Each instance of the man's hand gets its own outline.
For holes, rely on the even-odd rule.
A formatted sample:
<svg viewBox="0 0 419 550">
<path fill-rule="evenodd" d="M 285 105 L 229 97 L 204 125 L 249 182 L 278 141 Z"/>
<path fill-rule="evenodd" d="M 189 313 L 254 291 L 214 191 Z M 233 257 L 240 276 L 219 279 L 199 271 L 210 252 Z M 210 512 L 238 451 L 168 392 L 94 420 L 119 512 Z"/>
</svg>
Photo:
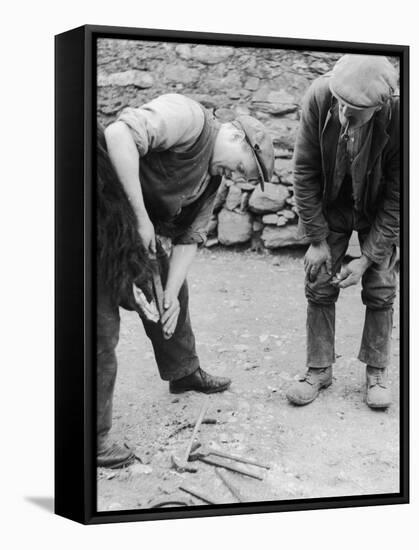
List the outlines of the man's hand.
<svg viewBox="0 0 419 550">
<path fill-rule="evenodd" d="M 312 243 L 307 252 L 304 259 L 304 264 L 305 270 L 310 282 L 314 282 L 322 265 L 325 264 L 327 273 L 331 275 L 332 263 L 330 248 L 325 239 L 317 243 Z"/>
<path fill-rule="evenodd" d="M 359 283 L 363 275 L 368 268 L 372 263 L 369 259 L 362 255 L 361 258 L 353 260 L 348 264 L 342 268 L 339 274 L 337 274 L 333 282 L 335 284 L 340 288 L 346 288 L 350 286 L 355 285 Z"/>
<path fill-rule="evenodd" d="M 156 254 L 156 239 L 154 227 L 151 221 L 147 215 L 141 217 L 138 221 L 138 231 L 142 241 L 147 251 L 153 254 Z"/>
<path fill-rule="evenodd" d="M 177 296 L 173 295 L 170 291 L 166 290 L 164 294 L 164 301 L 163 306 L 165 311 L 161 317 L 161 321 L 163 332 L 164 337 L 168 339 L 172 336 L 176 328 L 179 314 L 180 310 L 180 306 L 179 301 Z"/>
</svg>

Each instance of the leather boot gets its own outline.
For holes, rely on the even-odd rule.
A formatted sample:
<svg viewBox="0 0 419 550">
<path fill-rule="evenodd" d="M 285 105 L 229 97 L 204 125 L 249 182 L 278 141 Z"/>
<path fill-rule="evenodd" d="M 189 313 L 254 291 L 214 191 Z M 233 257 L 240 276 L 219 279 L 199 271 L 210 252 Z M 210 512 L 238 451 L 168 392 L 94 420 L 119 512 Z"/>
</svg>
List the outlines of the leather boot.
<svg viewBox="0 0 419 550">
<path fill-rule="evenodd" d="M 332 367 L 330 366 L 325 368 L 309 368 L 303 378 L 291 385 L 286 394 L 289 401 L 295 405 L 305 405 L 316 399 L 321 389 L 330 386 L 332 382 Z"/>
<path fill-rule="evenodd" d="M 169 391 L 172 393 L 182 393 L 186 391 L 195 391 L 202 392 L 207 394 L 225 391 L 231 385 L 231 379 L 223 377 L 214 376 L 206 373 L 203 369 L 199 368 L 192 373 L 184 377 L 174 381 L 170 381 L 169 386 Z"/>
<path fill-rule="evenodd" d="M 391 402 L 391 394 L 387 384 L 387 368 L 378 368 L 367 365 L 366 370 L 367 393 L 366 398 L 366 402 L 369 407 L 375 409 L 384 409 L 390 406 Z"/>
<path fill-rule="evenodd" d="M 130 465 L 135 460 L 135 456 L 132 450 L 113 441 L 107 437 L 105 438 L 100 438 L 98 442 L 97 453 L 97 467 L 111 468 L 112 469 L 121 468 Z"/>
</svg>

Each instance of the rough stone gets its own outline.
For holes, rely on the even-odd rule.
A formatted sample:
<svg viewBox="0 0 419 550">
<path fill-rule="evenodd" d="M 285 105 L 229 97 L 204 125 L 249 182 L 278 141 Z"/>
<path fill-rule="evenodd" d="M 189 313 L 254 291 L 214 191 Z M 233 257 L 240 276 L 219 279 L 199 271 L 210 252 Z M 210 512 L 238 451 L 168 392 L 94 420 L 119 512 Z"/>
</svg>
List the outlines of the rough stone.
<svg viewBox="0 0 419 550">
<path fill-rule="evenodd" d="M 251 192 L 252 191 L 256 188 L 256 184 L 245 181 L 241 181 L 243 182 L 238 182 L 236 185 L 243 191 Z"/>
<path fill-rule="evenodd" d="M 284 217 L 289 220 L 295 219 L 296 215 L 292 210 L 286 209 L 284 209 L 277 213 L 280 215 Z"/>
<path fill-rule="evenodd" d="M 253 102 L 251 103 L 264 102 L 268 101 L 268 97 L 271 91 L 270 87 L 267 85 L 263 85 L 253 95 L 251 101 Z"/>
<path fill-rule="evenodd" d="M 308 244 L 308 240 L 298 234 L 298 225 L 293 224 L 282 227 L 265 226 L 261 237 L 265 247 L 269 249 L 273 249 L 288 246 L 299 246 Z"/>
<path fill-rule="evenodd" d="M 252 227 L 254 232 L 259 232 L 263 230 L 264 227 L 263 222 L 257 219 L 253 221 L 253 223 Z"/>
<path fill-rule="evenodd" d="M 260 79 L 257 77 L 249 77 L 245 83 L 244 87 L 248 90 L 252 91 L 256 91 L 259 88 L 260 84 Z"/>
<path fill-rule="evenodd" d="M 213 212 L 218 212 L 222 207 L 225 202 L 227 196 L 229 191 L 229 186 L 227 185 L 227 181 L 224 177 L 217 191 L 216 196 L 214 200 L 213 207 Z"/>
<path fill-rule="evenodd" d="M 228 94 L 229 98 L 232 99 L 236 100 L 241 98 L 241 94 L 240 90 L 236 89 L 234 89 L 228 92 Z"/>
<path fill-rule="evenodd" d="M 236 89 L 241 87 L 241 78 L 239 72 L 229 72 L 226 76 L 222 77 L 215 76 L 211 75 L 207 76 L 204 80 L 204 84 L 209 91 L 223 91 L 228 94 L 232 89 Z"/>
<path fill-rule="evenodd" d="M 242 193 L 240 188 L 239 187 L 235 185 L 231 185 L 229 188 L 227 197 L 225 203 L 225 207 L 230 210 L 233 210 L 239 206 L 240 206 L 241 202 Z"/>
<path fill-rule="evenodd" d="M 280 184 L 273 184 L 265 181 L 264 190 L 263 192 L 259 185 L 252 194 L 249 203 L 249 207 L 253 212 L 262 214 L 276 212 L 284 207 L 286 199 L 288 198 L 289 194 L 287 187 Z"/>
<path fill-rule="evenodd" d="M 206 243 L 205 241 L 205 246 L 206 248 L 210 248 L 219 244 L 218 238 L 209 238 L 211 239 L 207 239 Z"/>
<path fill-rule="evenodd" d="M 263 216 L 262 219 L 263 224 L 270 225 L 276 225 L 278 221 L 278 215 L 276 214 L 267 214 Z"/>
<path fill-rule="evenodd" d="M 187 44 L 180 44 L 176 46 L 175 50 L 177 54 L 181 58 L 185 60 L 187 60 L 191 59 L 192 55 L 192 53 L 191 46 Z"/>
<path fill-rule="evenodd" d="M 250 109 L 246 106 L 242 105 L 238 105 L 235 110 L 236 115 L 238 116 L 245 115 L 249 115 L 250 113 Z"/>
<path fill-rule="evenodd" d="M 264 123 L 270 131 L 274 146 L 281 148 L 293 150 L 298 130 L 299 124 L 298 120 L 293 120 L 286 118 L 271 118 Z"/>
<path fill-rule="evenodd" d="M 220 108 L 215 111 L 215 115 L 217 119 L 221 122 L 230 122 L 235 119 L 235 112 L 230 109 L 224 108 Z"/>
<path fill-rule="evenodd" d="M 242 211 L 246 211 L 248 208 L 249 201 L 250 197 L 250 193 L 248 192 L 243 192 L 241 196 L 241 200 L 239 210 Z"/>
<path fill-rule="evenodd" d="M 231 57 L 234 53 L 234 48 L 228 47 L 213 46 L 201 45 L 197 45 L 192 50 L 192 54 L 193 58 L 202 63 L 207 64 L 216 64 L 221 62 Z"/>
<path fill-rule="evenodd" d="M 292 151 L 286 149 L 276 148 L 274 150 L 275 158 L 291 159 L 292 157 Z"/>
<path fill-rule="evenodd" d="M 292 160 L 290 159 L 279 158 L 275 158 L 274 171 L 279 178 L 282 183 L 288 185 L 293 185 L 293 179 Z"/>
<path fill-rule="evenodd" d="M 207 234 L 211 236 L 211 235 L 215 235 L 217 230 L 218 220 L 216 216 L 214 216 L 209 222 L 207 228 Z"/>
<path fill-rule="evenodd" d="M 298 108 L 298 106 L 295 102 L 294 97 L 282 90 L 278 91 L 272 91 L 268 93 L 265 99 L 261 100 L 252 99 L 252 107 L 260 111 L 277 116 L 295 112 Z"/>
<path fill-rule="evenodd" d="M 205 107 L 209 109 L 213 109 L 218 108 L 224 103 L 225 99 L 223 95 L 206 94 L 202 94 L 196 93 L 197 94 L 187 93 L 188 97 L 200 103 Z"/>
<path fill-rule="evenodd" d="M 131 85 L 140 88 L 149 88 L 153 86 L 154 82 L 153 76 L 149 72 L 132 69 L 131 70 L 109 74 L 98 72 L 97 83 L 98 87 L 115 86 L 127 86 Z"/>
<path fill-rule="evenodd" d="M 250 240 L 252 233 L 252 218 L 249 212 L 234 212 L 226 209 L 222 209 L 219 215 L 218 234 L 218 239 L 221 244 L 228 246 L 241 243 L 244 243 Z"/>
<path fill-rule="evenodd" d="M 185 64 L 176 64 L 168 65 L 165 70 L 165 78 L 170 82 L 174 82 L 183 84 L 187 85 L 194 84 L 199 81 L 201 73 L 198 69 L 190 68 Z"/>
</svg>

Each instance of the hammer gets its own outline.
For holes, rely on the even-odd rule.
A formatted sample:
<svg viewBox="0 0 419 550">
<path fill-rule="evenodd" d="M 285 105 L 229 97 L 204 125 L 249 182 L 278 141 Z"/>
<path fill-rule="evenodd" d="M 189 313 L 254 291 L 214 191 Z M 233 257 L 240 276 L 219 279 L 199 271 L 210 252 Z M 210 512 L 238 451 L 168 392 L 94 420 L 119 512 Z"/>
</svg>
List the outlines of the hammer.
<svg viewBox="0 0 419 550">
<path fill-rule="evenodd" d="M 173 454 L 171 456 L 172 466 L 179 472 L 190 472 L 192 473 L 197 472 L 197 468 L 188 463 L 189 458 L 194 441 L 204 417 L 207 411 L 209 403 L 206 400 L 202 406 L 202 407 L 195 425 L 192 435 L 185 451 L 184 457 L 180 458 Z"/>
<path fill-rule="evenodd" d="M 222 458 L 226 458 L 241 463 L 253 465 L 261 468 L 269 470 L 270 466 L 261 462 L 234 454 L 228 453 L 221 450 L 200 445 L 198 445 L 191 456 L 189 460 L 198 460 L 202 457 L 206 457 L 209 455 L 217 456 Z"/>
</svg>

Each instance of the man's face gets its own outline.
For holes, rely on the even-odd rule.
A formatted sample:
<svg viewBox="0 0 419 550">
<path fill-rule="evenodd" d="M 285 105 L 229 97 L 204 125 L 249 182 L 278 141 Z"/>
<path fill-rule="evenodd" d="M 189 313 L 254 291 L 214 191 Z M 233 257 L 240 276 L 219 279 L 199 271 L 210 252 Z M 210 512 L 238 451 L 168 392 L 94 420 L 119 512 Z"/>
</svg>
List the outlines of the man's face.
<svg viewBox="0 0 419 550">
<path fill-rule="evenodd" d="M 340 100 L 338 100 L 339 110 L 339 119 L 341 124 L 345 129 L 348 125 L 348 129 L 353 129 L 358 128 L 367 123 L 372 117 L 376 111 L 380 109 L 380 107 L 375 107 L 364 109 L 355 109 L 349 106 Z"/>
<path fill-rule="evenodd" d="M 259 174 L 254 156 L 249 144 L 246 141 L 238 139 L 225 140 L 220 154 L 213 158 L 210 169 L 213 175 L 220 175 L 231 179 L 235 181 L 244 179 L 248 181 L 259 179 Z"/>
</svg>

